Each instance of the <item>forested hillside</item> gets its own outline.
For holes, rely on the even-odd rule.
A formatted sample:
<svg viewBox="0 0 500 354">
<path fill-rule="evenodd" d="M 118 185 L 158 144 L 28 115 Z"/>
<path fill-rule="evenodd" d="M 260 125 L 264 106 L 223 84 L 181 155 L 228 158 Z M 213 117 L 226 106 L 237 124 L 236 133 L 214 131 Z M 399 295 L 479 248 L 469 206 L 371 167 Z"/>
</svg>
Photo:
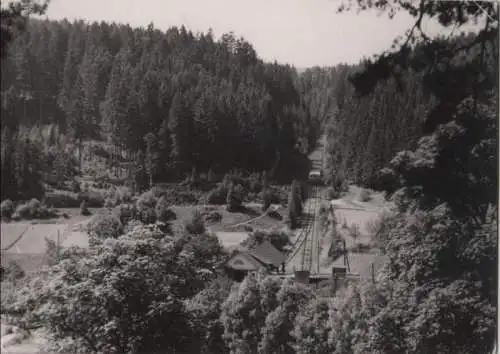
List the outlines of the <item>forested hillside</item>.
<svg viewBox="0 0 500 354">
<path fill-rule="evenodd" d="M 424 94 L 421 76 L 410 70 L 404 73 L 404 79 L 400 85 L 393 79 L 379 83 L 374 90 L 365 96 L 357 95 L 350 81 L 351 76 L 362 69 L 363 64 L 350 66 L 342 65 L 331 68 L 314 68 L 306 70 L 300 77 L 301 89 L 304 93 L 304 99 L 308 104 L 310 114 L 323 123 L 328 135 L 328 156 L 327 160 L 328 170 L 326 175 L 329 179 L 339 174 L 358 184 L 370 185 L 377 172 L 386 165 L 398 151 L 413 147 L 422 134 L 423 117 L 430 106 L 430 96 Z"/>
<path fill-rule="evenodd" d="M 421 71 L 422 46 L 418 46 L 409 52 L 414 64 L 400 69 L 396 75 L 379 80 L 369 89 L 371 83 L 366 84 L 364 89 L 355 90 L 354 83 L 358 74 L 368 67 L 368 62 L 362 62 L 356 65 L 340 65 L 328 68 L 317 67 L 305 70 L 298 79 L 298 86 L 312 118 L 320 122 L 328 134 L 327 166 L 326 177 L 330 179 L 339 176 L 358 184 L 373 187 L 379 171 L 386 166 L 399 151 L 416 148 L 417 141 L 424 135 L 432 132 L 435 126 L 434 122 L 441 123 L 446 114 L 441 109 L 433 110 L 438 104 L 438 97 L 443 96 L 447 105 L 453 105 L 462 100 L 444 85 L 445 80 L 452 80 L 455 85 L 464 87 L 470 84 L 465 75 L 457 74 L 451 78 L 444 74 L 434 77 L 426 76 Z M 476 40 L 476 36 L 471 33 L 448 39 L 441 39 L 436 42 L 442 46 L 466 47 Z M 464 62 L 479 60 L 480 51 L 472 51 L 458 60 Z M 489 72 L 494 72 L 496 63 L 485 55 L 489 68 Z M 432 122 L 430 126 L 426 122 L 427 117 Z M 432 118 L 427 116 L 432 111 Z M 374 79 L 364 78 L 369 81 Z"/>
<path fill-rule="evenodd" d="M 95 151 L 89 151 L 87 141 L 99 141 L 106 151 L 108 167 L 129 162 L 134 170 L 133 176 L 139 184 L 144 184 L 144 171 L 152 172 L 154 181 L 178 180 L 193 172 L 205 172 L 210 168 L 222 173 L 235 168 L 250 171 L 272 170 L 275 180 L 291 179 L 304 168 L 297 167 L 302 155 L 313 148 L 320 124 L 313 121 L 295 85 L 297 73 L 292 67 L 262 62 L 249 43 L 228 33 L 217 41 L 210 32 L 196 35 L 182 27 L 163 32 L 152 27 L 132 29 L 128 26 L 103 23 L 37 21 L 32 20 L 25 31 L 17 35 L 10 45 L 1 69 L 2 112 L 2 175 L 4 180 L 18 181 L 16 190 L 2 182 L 2 196 L 17 198 L 25 180 L 33 181 L 54 169 L 54 163 L 65 164 L 76 156 L 76 168 Z"/>
</svg>

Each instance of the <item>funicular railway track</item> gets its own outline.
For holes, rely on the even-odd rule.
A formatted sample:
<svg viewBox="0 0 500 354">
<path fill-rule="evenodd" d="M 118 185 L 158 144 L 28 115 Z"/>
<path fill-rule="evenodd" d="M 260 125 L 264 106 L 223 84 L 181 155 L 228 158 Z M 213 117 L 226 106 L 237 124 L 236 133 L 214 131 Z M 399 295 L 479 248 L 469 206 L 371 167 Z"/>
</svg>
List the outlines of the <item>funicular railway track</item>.
<svg viewBox="0 0 500 354">
<path fill-rule="evenodd" d="M 292 262 L 295 263 L 294 269 L 311 271 L 313 260 L 313 251 L 315 239 L 314 235 L 315 229 L 314 231 L 318 211 L 320 204 L 320 187 L 316 185 L 312 185 L 311 192 L 307 205 L 306 210 L 304 210 L 302 219 L 301 220 L 301 224 L 302 228 L 293 245 L 293 250 L 287 259 L 286 266 L 289 266 Z M 300 263 L 297 265 L 297 257 L 300 257 Z M 299 269 L 295 268 L 298 266 Z"/>
</svg>

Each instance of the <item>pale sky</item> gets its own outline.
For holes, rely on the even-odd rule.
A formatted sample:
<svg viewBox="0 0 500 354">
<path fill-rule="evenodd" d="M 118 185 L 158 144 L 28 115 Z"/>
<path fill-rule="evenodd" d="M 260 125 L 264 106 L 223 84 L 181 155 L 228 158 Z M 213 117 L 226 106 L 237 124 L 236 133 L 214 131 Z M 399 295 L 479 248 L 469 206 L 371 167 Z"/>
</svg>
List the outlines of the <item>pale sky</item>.
<svg viewBox="0 0 500 354">
<path fill-rule="evenodd" d="M 376 13 L 366 12 L 358 14 L 354 13 L 335 14 L 341 0 L 51 0 L 47 14 L 48 19 L 81 19 L 89 21 L 100 21 L 128 23 L 132 26 L 146 26 L 152 22 L 156 28 L 164 30 L 170 27 L 183 25 L 195 32 L 205 32 L 212 28 L 217 39 L 223 33 L 234 31 L 236 36 L 242 36 L 253 45 L 259 56 L 265 60 L 291 64 L 299 68 L 315 66 L 331 66 L 342 62 L 353 63 L 389 48 L 394 38 L 404 33 L 412 24 L 412 20 L 405 14 L 399 14 L 390 21 L 385 14 L 378 18 Z"/>
</svg>

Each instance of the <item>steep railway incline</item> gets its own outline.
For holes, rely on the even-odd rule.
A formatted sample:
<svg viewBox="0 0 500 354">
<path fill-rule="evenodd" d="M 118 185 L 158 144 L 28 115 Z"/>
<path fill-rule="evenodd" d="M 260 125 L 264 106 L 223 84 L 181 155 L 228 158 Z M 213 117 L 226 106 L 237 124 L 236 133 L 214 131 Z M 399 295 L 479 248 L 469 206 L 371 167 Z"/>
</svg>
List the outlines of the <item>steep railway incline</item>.
<svg viewBox="0 0 500 354">
<path fill-rule="evenodd" d="M 302 227 L 296 231 L 296 236 L 293 245 L 292 251 L 289 255 L 285 265 L 285 271 L 289 274 L 298 271 L 308 271 L 311 273 L 320 273 L 320 262 L 319 258 L 321 251 L 321 235 L 319 234 L 318 219 L 318 215 L 321 199 L 320 186 L 314 183 L 310 185 L 309 197 L 305 202 L 303 214 L 300 222 Z M 326 135 L 323 135 L 318 141 L 317 147 L 309 156 L 311 163 L 312 171 L 318 172 L 322 174 L 324 167 L 324 161 L 326 142 Z"/>
<path fill-rule="evenodd" d="M 287 274 L 291 274 L 297 271 L 308 271 L 312 274 L 320 273 L 320 266 L 321 240 L 320 229 L 318 223 L 318 214 L 321 201 L 320 186 L 312 186 L 311 194 L 305 203 L 303 215 L 301 219 L 301 228 L 296 230 L 296 235 L 291 252 L 289 255 L 285 264 L 285 269 Z"/>
</svg>

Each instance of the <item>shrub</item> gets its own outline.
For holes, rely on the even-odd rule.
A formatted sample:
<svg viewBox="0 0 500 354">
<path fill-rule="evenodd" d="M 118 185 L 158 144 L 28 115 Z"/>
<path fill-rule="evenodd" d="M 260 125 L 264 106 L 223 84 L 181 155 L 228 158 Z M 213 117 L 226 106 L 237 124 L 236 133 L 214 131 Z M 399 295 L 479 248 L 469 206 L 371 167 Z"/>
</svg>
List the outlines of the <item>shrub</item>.
<svg viewBox="0 0 500 354">
<path fill-rule="evenodd" d="M 222 219 L 222 214 L 219 212 L 216 211 L 212 211 L 205 215 L 205 221 L 212 222 L 220 222 Z"/>
<path fill-rule="evenodd" d="M 14 261 L 10 261 L 6 267 L 4 268 L 2 276 L 2 280 L 7 280 L 13 282 L 17 281 L 25 276 L 25 272 L 24 271 L 19 264 Z"/>
<path fill-rule="evenodd" d="M 45 242 L 46 246 L 45 251 L 45 255 L 46 261 L 49 266 L 53 266 L 59 263 L 60 259 L 60 256 L 62 249 L 61 245 L 57 243 L 53 240 L 46 237 L 45 238 Z"/>
<path fill-rule="evenodd" d="M 108 238 L 116 238 L 123 233 L 123 226 L 119 219 L 115 216 L 110 213 L 104 214 L 98 214 L 93 216 L 89 222 L 87 226 L 87 230 L 91 236 L 101 240 Z"/>
<path fill-rule="evenodd" d="M 143 226 L 145 225 L 139 220 L 134 219 L 130 219 L 125 225 L 124 223 L 124 233 L 126 234 L 132 231 L 138 227 Z M 124 205 L 123 203 L 122 205 Z"/>
<path fill-rule="evenodd" d="M 340 198 L 340 193 L 333 187 L 328 187 L 325 191 L 325 199 L 329 200 L 336 199 Z"/>
<path fill-rule="evenodd" d="M 270 210 L 272 211 L 268 211 L 267 215 L 272 218 L 280 221 L 284 219 L 283 218 L 281 214 L 274 210 Z"/>
<path fill-rule="evenodd" d="M 242 201 L 242 197 L 241 193 L 243 189 L 242 185 L 237 185 L 235 188 L 233 184 L 231 184 L 229 188 L 228 193 L 226 198 L 227 208 L 228 211 L 234 211 L 241 207 Z"/>
<path fill-rule="evenodd" d="M 207 203 L 209 204 L 218 205 L 222 205 L 226 203 L 226 198 L 228 193 L 228 189 L 223 185 L 225 184 L 221 184 L 207 194 Z"/>
<path fill-rule="evenodd" d="M 253 192 L 249 192 L 247 195 L 245 200 L 247 200 L 249 202 L 256 201 L 257 199 L 257 194 Z"/>
<path fill-rule="evenodd" d="M 347 220 L 344 218 L 342 221 L 342 225 L 341 225 L 343 229 L 347 229 L 348 227 Z"/>
<path fill-rule="evenodd" d="M 284 231 L 274 230 L 270 232 L 268 236 L 270 241 L 273 245 L 276 248 L 280 251 L 283 251 L 285 247 L 286 246 L 291 244 L 289 234 Z"/>
<path fill-rule="evenodd" d="M 375 247 L 379 248 L 384 253 L 388 242 L 390 232 L 394 228 L 397 217 L 393 214 L 387 211 L 385 211 L 380 214 L 378 218 L 367 223 L 367 228 L 370 235 L 373 243 Z"/>
<path fill-rule="evenodd" d="M 179 185 L 178 185 L 173 188 L 159 187 L 155 187 L 151 190 L 153 195 L 157 200 L 161 197 L 165 197 L 171 204 L 180 205 L 187 205 L 198 204 L 199 201 L 202 202 L 201 199 L 203 192 L 196 190 L 185 189 L 181 189 Z"/>
<path fill-rule="evenodd" d="M 262 230 L 257 230 L 249 235 L 249 236 L 246 240 L 242 242 L 242 245 L 246 247 L 251 248 L 258 244 L 260 244 L 263 242 L 268 241 L 278 250 L 282 252 L 284 251 L 285 246 L 291 244 L 289 235 L 286 232 L 278 230 L 273 230 L 269 232 Z"/>
<path fill-rule="evenodd" d="M 78 195 L 76 207 L 84 200 L 86 201 L 88 207 L 93 208 L 100 208 L 104 206 L 105 200 L 104 196 L 100 193 L 95 191 L 87 191 L 89 192 L 81 193 Z"/>
<path fill-rule="evenodd" d="M 225 190 L 228 190 L 230 186 L 233 182 L 232 176 L 230 174 L 226 174 L 224 177 L 221 185 L 227 189 Z"/>
<path fill-rule="evenodd" d="M 372 193 L 367 189 L 362 189 L 360 193 L 360 201 L 365 202 L 367 202 L 371 200 L 372 198 Z"/>
<path fill-rule="evenodd" d="M 165 197 L 161 197 L 158 201 L 155 208 L 156 218 L 157 221 L 163 222 L 167 222 L 171 220 L 175 219 L 175 215 L 170 209 L 170 205 Z"/>
<path fill-rule="evenodd" d="M 115 194 L 119 204 L 124 203 L 128 203 L 132 202 L 133 193 L 131 188 L 124 186 L 120 187 L 118 187 L 115 192 Z"/>
<path fill-rule="evenodd" d="M 126 201 L 121 201 L 121 194 L 119 190 L 114 188 L 112 188 L 105 193 L 105 200 L 104 207 L 108 208 L 112 208 Z"/>
<path fill-rule="evenodd" d="M 287 197 L 286 193 L 283 193 L 283 191 L 273 188 L 269 187 L 261 192 L 261 198 L 263 199 L 264 203 L 275 204 L 286 204 L 287 202 Z"/>
<path fill-rule="evenodd" d="M 349 228 L 349 232 L 350 236 L 356 240 L 361 234 L 359 227 L 357 224 L 353 223 Z"/>
<path fill-rule="evenodd" d="M 28 203 L 24 204 L 25 208 L 20 208 L 23 209 L 19 212 L 19 216 L 20 214 L 22 218 L 28 219 L 35 218 L 41 205 L 42 205 L 38 199 L 32 198 Z M 23 206 L 22 204 L 21 207 Z"/>
<path fill-rule="evenodd" d="M 52 208 L 47 207 L 45 204 L 41 204 L 36 211 L 35 218 L 42 219 L 47 219 L 54 218 L 59 216 L 56 210 Z"/>
<path fill-rule="evenodd" d="M 190 221 L 186 222 L 185 226 L 185 230 L 190 234 L 194 234 L 196 235 L 201 234 L 205 232 L 205 227 L 204 220 L 203 216 L 199 210 L 195 210 L 193 213 Z"/>
<path fill-rule="evenodd" d="M 30 201 L 24 204 L 19 205 L 17 210 L 16 210 L 21 217 L 21 218 L 26 219 L 30 219 L 35 218 L 39 208 L 40 208 L 41 202 L 36 199 L 31 199 Z"/>
<path fill-rule="evenodd" d="M 264 212 L 266 212 L 271 205 L 274 197 L 271 190 L 269 189 L 268 189 L 264 191 L 262 196 L 263 201 L 262 210 Z"/>
<path fill-rule="evenodd" d="M 142 194 L 138 199 L 136 203 L 137 211 L 139 219 L 146 224 L 156 223 L 156 212 L 155 207 L 156 209 L 157 200 L 154 196 L 153 191 L 150 190 Z"/>
<path fill-rule="evenodd" d="M 188 205 L 197 204 L 199 199 L 201 195 L 201 193 L 197 193 L 194 191 L 179 191 L 171 190 L 170 192 L 166 194 L 167 199 L 177 204 L 186 204 Z"/>
<path fill-rule="evenodd" d="M 254 228 L 250 225 L 247 224 L 243 225 L 243 230 L 247 232 L 253 232 L 254 230 Z"/>
<path fill-rule="evenodd" d="M 150 190 L 140 195 L 136 203 L 136 205 L 139 211 L 143 210 L 144 209 L 155 208 L 157 203 L 157 199 L 156 199 L 152 190 Z"/>
<path fill-rule="evenodd" d="M 153 208 L 145 208 L 141 210 L 138 210 L 138 216 L 139 220 L 145 224 L 154 224 L 156 221 L 156 210 Z"/>
<path fill-rule="evenodd" d="M 5 199 L 7 200 L 2 201 L 0 207 L 1 218 L 4 219 L 10 219 L 15 210 L 15 208 L 14 203 L 9 199 Z"/>
<path fill-rule="evenodd" d="M 46 219 L 53 218 L 58 216 L 57 212 L 53 209 L 49 208 L 45 205 L 40 203 L 37 199 L 33 199 L 28 202 L 17 206 L 15 213 L 16 218 L 28 220 L 35 219 Z"/>
<path fill-rule="evenodd" d="M 262 191 L 262 186 L 261 182 L 257 179 L 252 179 L 249 184 L 249 190 L 254 193 L 258 193 Z"/>
<path fill-rule="evenodd" d="M 72 208 L 79 207 L 81 200 L 78 194 L 70 192 L 60 191 L 56 191 L 52 192 L 46 192 L 45 197 L 46 203 L 55 207 L 62 208 Z"/>
<path fill-rule="evenodd" d="M 80 205 L 80 213 L 82 216 L 86 216 L 91 215 L 91 213 L 87 206 L 87 203 L 84 201 L 82 201 Z"/>
<path fill-rule="evenodd" d="M 239 184 L 238 183 L 234 189 L 234 193 L 235 192 L 237 197 L 239 198 L 240 202 L 243 200 L 245 194 L 245 190 L 243 186 L 244 185 Z"/>
<path fill-rule="evenodd" d="M 150 193 L 155 197 L 153 198 L 157 198 L 157 199 L 165 195 L 165 189 L 159 186 L 155 186 L 151 188 Z"/>
<path fill-rule="evenodd" d="M 112 208 L 116 206 L 117 204 L 117 200 L 112 198 L 106 198 L 105 200 L 104 207 L 107 208 Z"/>
<path fill-rule="evenodd" d="M 81 190 L 80 185 L 76 180 L 72 180 L 70 183 L 70 190 L 75 193 L 79 193 Z"/>
</svg>

